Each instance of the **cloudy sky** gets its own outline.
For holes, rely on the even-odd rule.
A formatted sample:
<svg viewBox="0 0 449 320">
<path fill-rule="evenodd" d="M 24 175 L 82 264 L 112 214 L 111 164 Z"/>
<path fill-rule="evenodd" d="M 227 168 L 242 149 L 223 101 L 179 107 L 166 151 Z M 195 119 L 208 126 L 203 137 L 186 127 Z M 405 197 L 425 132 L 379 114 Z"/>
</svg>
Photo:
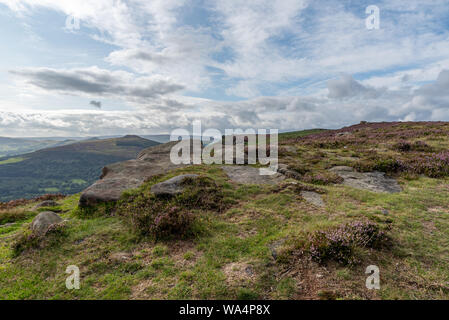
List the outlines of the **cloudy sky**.
<svg viewBox="0 0 449 320">
<path fill-rule="evenodd" d="M 285 131 L 318 127 L 335 128 L 365 120 L 378 121 L 449 120 L 449 0 L 365 1 L 303 0 L 112 0 L 0 0 L 0 136 L 87 136 L 91 135 L 168 133 L 175 128 L 191 126 L 192 120 L 201 119 L 205 128 L 274 128 Z M 367 29 L 365 8 L 375 4 L 380 10 L 380 29 Z"/>
</svg>

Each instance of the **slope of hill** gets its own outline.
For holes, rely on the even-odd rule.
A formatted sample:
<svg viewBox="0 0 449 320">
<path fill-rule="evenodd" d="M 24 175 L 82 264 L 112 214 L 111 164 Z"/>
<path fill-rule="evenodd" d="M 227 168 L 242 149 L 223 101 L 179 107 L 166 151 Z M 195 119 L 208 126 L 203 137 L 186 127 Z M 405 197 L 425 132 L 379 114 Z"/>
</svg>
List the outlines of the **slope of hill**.
<svg viewBox="0 0 449 320">
<path fill-rule="evenodd" d="M 135 158 L 140 150 L 160 143 L 134 136 L 126 136 L 122 138 L 85 141 L 39 150 L 35 152 L 7 158 L 0 159 L 0 201 L 7 201 L 20 198 L 31 198 L 48 193 L 57 193 L 70 194 L 79 192 L 98 179 L 102 167 L 108 164 Z"/>
<path fill-rule="evenodd" d="M 0 299 L 336 299 L 449 299 L 449 250 L 449 123 L 365 123 L 341 129 L 318 132 L 295 132 L 279 137 L 280 175 L 269 184 L 259 183 L 260 177 L 251 181 L 251 172 L 258 172 L 254 166 L 210 165 L 183 166 L 149 178 L 139 188 L 125 191 L 119 201 L 96 204 L 88 208 L 78 207 L 80 194 L 58 200 L 56 207 L 39 209 L 57 211 L 66 221 L 51 228 L 45 236 L 38 238 L 32 236 L 29 224 L 38 213 L 31 208 L 38 202 L 18 202 L 16 206 L 0 206 Z M 154 185 L 167 186 L 168 179 L 189 173 L 189 178 L 182 181 L 183 191 L 174 197 L 156 196 Z M 80 290 L 66 290 L 66 270 L 69 265 L 79 266 L 81 281 Z M 366 269 L 380 272 L 380 283 L 377 289 L 367 286 L 369 278 Z M 152 156 L 151 148 L 141 152 L 142 156 Z M 242 176 L 227 174 L 236 169 Z"/>
<path fill-rule="evenodd" d="M 36 139 L 18 138 L 14 138 L 0 137 L 0 158 L 5 157 L 23 154 L 46 148 L 60 146 L 70 144 L 76 142 L 75 140 L 67 139 L 58 141 L 54 140 L 41 139 L 37 140 Z"/>
</svg>

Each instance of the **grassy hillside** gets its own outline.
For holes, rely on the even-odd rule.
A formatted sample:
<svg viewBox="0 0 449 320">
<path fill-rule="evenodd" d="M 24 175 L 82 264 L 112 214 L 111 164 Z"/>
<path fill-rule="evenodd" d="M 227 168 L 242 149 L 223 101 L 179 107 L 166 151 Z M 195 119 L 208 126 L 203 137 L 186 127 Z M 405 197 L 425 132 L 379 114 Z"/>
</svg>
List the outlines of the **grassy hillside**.
<svg viewBox="0 0 449 320">
<path fill-rule="evenodd" d="M 68 197 L 56 208 L 67 221 L 58 232 L 50 235 L 43 244 L 20 251 L 17 244 L 27 244 L 22 235 L 27 233 L 27 225 L 36 213 L 31 210 L 34 202 L 12 208 L 0 208 L 0 216 L 17 223 L 0 229 L 0 268 L 2 275 L 0 286 L 0 299 L 361 299 L 449 299 L 449 261 L 449 159 L 445 156 L 449 141 L 449 123 L 390 123 L 386 124 L 362 124 L 336 131 L 325 131 L 305 136 L 299 133 L 280 139 L 280 160 L 301 175 L 299 181 L 290 178 L 276 185 L 237 184 L 230 181 L 219 165 L 200 165 L 179 169 L 148 181 L 138 189 L 127 192 L 119 203 L 82 210 L 77 207 L 78 195 Z M 349 165 L 362 171 L 383 169 L 398 180 L 403 192 L 390 194 L 359 190 L 339 183 L 326 169 L 338 165 Z M 151 186 L 181 173 L 196 173 L 214 183 L 202 183 L 174 200 L 156 199 L 150 192 Z M 154 238 L 150 215 L 155 213 L 167 216 L 167 212 L 176 213 L 177 220 L 165 220 L 166 227 L 189 223 L 189 232 L 177 233 L 170 237 Z M 81 270 L 81 289 L 69 291 L 65 288 L 66 268 L 76 264 Z M 365 268 L 375 264 L 380 270 L 381 290 L 367 290 Z M 314 190 L 322 195 L 325 204 L 323 208 L 310 205 L 300 194 L 301 190 Z"/>
<path fill-rule="evenodd" d="M 111 163 L 132 159 L 143 149 L 159 143 L 134 136 L 127 136 L 122 138 L 87 141 L 80 142 L 53 148 L 49 148 L 11 158 L 0 159 L 0 201 L 7 201 L 20 198 L 31 198 L 48 193 L 57 193 L 70 194 L 77 193 L 84 189 L 98 179 L 102 167 Z"/>
<path fill-rule="evenodd" d="M 68 144 L 76 142 L 73 140 L 56 141 L 48 140 L 40 140 L 30 139 L 12 138 L 0 137 L 0 158 L 5 157 L 23 154 L 46 148 L 59 146 Z"/>
</svg>

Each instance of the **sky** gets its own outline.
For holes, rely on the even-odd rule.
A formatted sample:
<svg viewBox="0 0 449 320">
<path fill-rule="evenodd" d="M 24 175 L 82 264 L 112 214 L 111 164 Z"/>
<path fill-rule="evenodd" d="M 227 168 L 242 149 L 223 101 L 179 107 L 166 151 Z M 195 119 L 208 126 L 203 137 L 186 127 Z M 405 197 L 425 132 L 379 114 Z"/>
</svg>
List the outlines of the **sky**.
<svg viewBox="0 0 449 320">
<path fill-rule="evenodd" d="M 128 134 L 166 134 L 177 128 L 191 129 L 193 120 L 202 120 L 203 129 L 275 129 L 287 131 L 315 128 L 336 128 L 364 121 L 449 121 L 449 1 L 388 0 L 384 1 L 288 0 L 90 0 L 0 0 L 0 136 L 23 137 L 123 135 Z M 372 11 L 365 11 L 371 4 L 378 8 L 379 28 L 372 28 Z"/>
</svg>

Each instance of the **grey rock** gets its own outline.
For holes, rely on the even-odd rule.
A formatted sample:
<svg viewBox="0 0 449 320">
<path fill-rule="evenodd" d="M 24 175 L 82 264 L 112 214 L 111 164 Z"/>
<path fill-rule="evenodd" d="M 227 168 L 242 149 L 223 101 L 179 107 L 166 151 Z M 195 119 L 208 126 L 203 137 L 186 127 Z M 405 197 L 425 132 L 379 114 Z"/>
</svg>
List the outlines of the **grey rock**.
<svg viewBox="0 0 449 320">
<path fill-rule="evenodd" d="M 285 176 L 279 173 L 276 173 L 272 175 L 261 175 L 259 169 L 260 168 L 256 168 L 248 166 L 234 166 L 222 166 L 222 168 L 229 178 L 234 182 L 245 184 L 276 184 L 281 181 L 285 179 Z"/>
<path fill-rule="evenodd" d="M 114 253 L 109 256 L 109 260 L 114 263 L 120 263 L 125 262 L 131 259 L 134 256 L 130 253 L 124 252 L 116 252 L 118 253 Z"/>
<path fill-rule="evenodd" d="M 33 207 L 33 210 L 36 210 L 43 207 L 54 207 L 59 205 L 58 203 L 52 200 L 47 200 L 38 204 Z"/>
<path fill-rule="evenodd" d="M 349 186 L 359 189 L 366 190 L 379 193 L 385 192 L 386 193 L 393 193 L 402 192 L 401 188 L 395 179 L 391 178 L 385 177 L 385 173 L 376 171 L 372 172 L 367 172 L 363 173 L 359 172 L 356 172 L 353 168 L 345 166 L 337 166 L 328 170 L 333 172 L 343 178 L 344 180 L 343 184 Z"/>
<path fill-rule="evenodd" d="M 31 229 L 33 233 L 39 236 L 40 236 L 44 235 L 51 225 L 58 223 L 62 221 L 61 217 L 55 213 L 50 211 L 44 211 L 37 215 L 33 220 L 31 224 Z"/>
<path fill-rule="evenodd" d="M 324 202 L 322 199 L 321 195 L 315 192 L 311 191 L 301 191 L 301 196 L 309 203 L 318 207 L 325 207 L 325 203 Z"/>
<path fill-rule="evenodd" d="M 174 196 L 180 194 L 184 191 L 185 187 L 184 185 L 183 187 L 183 182 L 188 178 L 197 178 L 198 176 L 199 175 L 191 174 L 183 174 L 185 175 L 180 175 L 160 183 L 153 185 L 151 189 L 151 192 L 158 196 Z"/>
<path fill-rule="evenodd" d="M 248 266 L 245 268 L 245 272 L 248 276 L 252 277 L 254 274 L 254 270 L 252 266 Z"/>
<path fill-rule="evenodd" d="M 301 174 L 298 173 L 298 172 L 288 169 L 288 166 L 285 164 L 279 164 L 278 168 L 278 172 L 282 174 L 288 178 L 291 178 L 299 180 L 301 179 Z"/>
<path fill-rule="evenodd" d="M 79 203 L 80 207 L 86 207 L 106 202 L 113 202 L 119 200 L 123 192 L 129 189 L 137 188 L 143 184 L 147 179 L 160 174 L 164 174 L 173 169 L 186 166 L 182 164 L 178 165 L 173 164 L 170 159 L 170 152 L 172 148 L 179 141 L 175 141 L 147 148 L 140 152 L 136 159 L 112 164 L 103 168 L 102 174 L 99 180 L 82 192 Z"/>
<path fill-rule="evenodd" d="M 279 249 L 281 248 L 285 241 L 286 240 L 282 239 L 280 240 L 274 241 L 273 243 L 269 244 L 269 248 L 271 252 L 273 258 L 276 260 L 279 255 Z"/>
</svg>

